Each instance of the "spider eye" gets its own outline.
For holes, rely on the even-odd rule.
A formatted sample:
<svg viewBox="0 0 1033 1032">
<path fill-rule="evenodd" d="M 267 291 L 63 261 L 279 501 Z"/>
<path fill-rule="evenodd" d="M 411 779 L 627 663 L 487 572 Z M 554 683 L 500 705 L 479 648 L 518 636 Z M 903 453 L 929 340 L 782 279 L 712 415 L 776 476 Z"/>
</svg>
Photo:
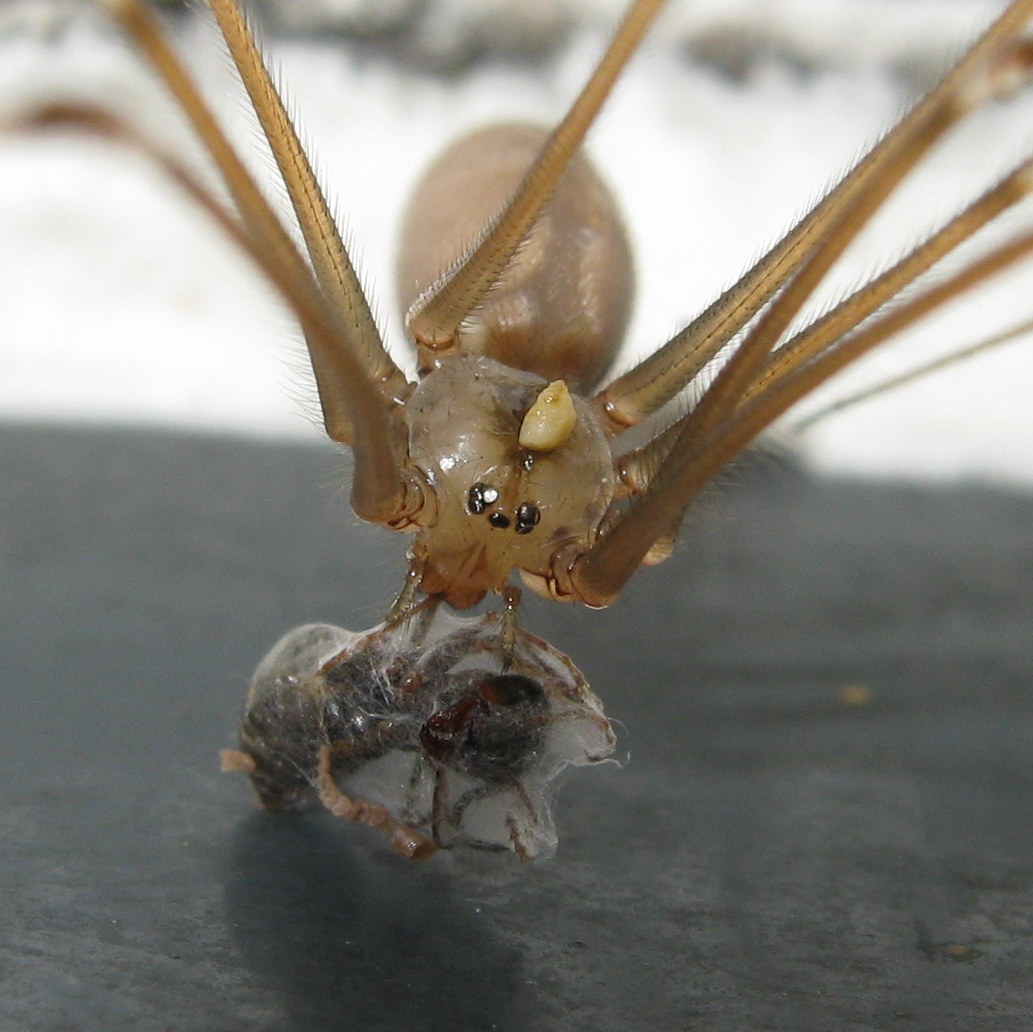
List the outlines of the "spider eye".
<svg viewBox="0 0 1033 1032">
<path fill-rule="evenodd" d="M 520 504 L 516 511 L 516 533 L 521 534 L 527 534 L 539 523 L 541 516 L 539 508 L 535 504 L 528 502 Z"/>
<path fill-rule="evenodd" d="M 478 515 L 484 512 L 487 507 L 493 504 L 498 499 L 499 493 L 497 489 L 479 481 L 468 490 L 467 507 L 469 512 L 474 515 Z"/>
<path fill-rule="evenodd" d="M 510 519 L 504 514 L 500 512 L 494 512 L 489 515 L 488 520 L 492 527 L 500 529 L 507 529 L 510 525 Z"/>
</svg>

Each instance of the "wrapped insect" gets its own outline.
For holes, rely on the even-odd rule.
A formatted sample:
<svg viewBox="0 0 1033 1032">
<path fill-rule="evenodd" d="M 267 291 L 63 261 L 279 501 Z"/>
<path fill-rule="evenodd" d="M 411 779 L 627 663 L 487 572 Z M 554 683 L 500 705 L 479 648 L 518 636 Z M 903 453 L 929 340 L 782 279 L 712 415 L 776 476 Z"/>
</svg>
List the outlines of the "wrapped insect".
<svg viewBox="0 0 1033 1032">
<path fill-rule="evenodd" d="M 246 702 L 238 750 L 223 753 L 224 768 L 248 772 L 263 806 L 275 810 L 318 799 L 334 814 L 384 831 L 397 851 L 409 857 L 426 858 L 441 846 L 465 845 L 489 849 L 511 849 L 524 861 L 553 854 L 558 841 L 550 813 L 548 788 L 563 768 L 603 762 L 612 755 L 616 741 L 600 704 L 571 660 L 539 638 L 519 629 L 508 615 L 460 618 L 444 606 L 424 604 L 404 618 L 358 633 L 319 623 L 293 629 L 273 648 L 256 670 Z"/>
</svg>

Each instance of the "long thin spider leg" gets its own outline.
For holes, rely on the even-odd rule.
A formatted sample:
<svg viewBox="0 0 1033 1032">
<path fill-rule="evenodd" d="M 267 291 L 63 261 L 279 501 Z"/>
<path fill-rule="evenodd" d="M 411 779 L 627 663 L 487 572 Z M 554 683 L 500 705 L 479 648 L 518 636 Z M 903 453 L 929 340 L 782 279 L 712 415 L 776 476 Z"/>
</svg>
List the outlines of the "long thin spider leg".
<svg viewBox="0 0 1033 1032">
<path fill-rule="evenodd" d="M 996 247 L 988 253 L 973 259 L 952 274 L 827 348 L 811 361 L 770 384 L 720 428 L 719 443 L 722 448 L 736 445 L 743 435 L 764 421 L 757 432 L 782 414 L 793 404 L 845 367 L 891 337 L 905 330 L 927 314 L 968 292 L 986 280 L 1028 256 L 1033 250 L 1033 230 L 1029 230 Z"/>
<path fill-rule="evenodd" d="M 815 424 L 850 408 L 961 362 L 1005 344 L 1014 342 L 1033 333 L 1033 318 L 1028 318 L 1006 330 L 959 348 L 935 359 L 924 363 L 903 373 L 881 381 L 872 386 L 839 399 L 795 422 L 792 429 L 797 432 L 802 432 Z"/>
<path fill-rule="evenodd" d="M 816 243 L 814 249 L 748 334 L 734 355 L 705 394 L 692 417 L 696 422 L 695 435 L 699 436 L 742 403 L 744 394 L 793 320 L 831 267 L 896 187 L 942 133 L 934 119 L 927 132 L 915 136 L 907 147 L 900 148 L 895 161 L 880 175 L 878 187 L 859 194 Z M 1024 167 L 988 196 L 987 212 L 979 211 L 971 218 L 956 219 L 951 225 L 962 236 L 995 216 L 1000 210 L 1026 196 L 1030 173 Z M 953 99 L 947 99 L 940 120 L 946 127 L 972 109 L 972 101 L 963 94 L 972 91 L 975 83 L 961 83 Z M 1008 88 L 1028 81 L 1030 53 L 1024 42 L 1019 49 L 1008 55 Z M 1001 87 L 988 84 L 987 89 L 977 88 L 979 94 L 996 95 Z M 994 79 L 1000 75 L 999 69 L 991 67 L 986 70 L 987 77 Z M 951 246 L 948 234 L 945 246 Z"/>
<path fill-rule="evenodd" d="M 174 51 L 167 41 L 157 18 L 142 0 L 100 0 L 136 45 L 165 84 L 191 123 L 218 169 L 245 224 L 270 252 L 274 261 L 295 265 L 300 261 L 307 275 L 311 274 L 277 216 L 232 147 Z M 351 443 L 353 422 L 359 426 L 345 400 L 353 392 L 340 382 L 341 366 L 333 353 L 347 350 L 352 356 L 361 357 L 363 345 L 343 319 L 329 310 L 334 326 L 332 336 L 315 341 L 306 338 L 328 437 L 343 443 Z M 367 392 L 387 398 L 387 394 L 361 362 L 350 361 Z"/>
<path fill-rule="evenodd" d="M 760 432 L 795 404 L 848 365 L 942 306 L 1033 253 L 1033 231 L 1027 231 L 975 259 L 940 282 L 933 285 L 838 342 L 809 363 L 770 385 L 749 404 L 730 418 L 700 452 L 700 457 L 683 464 L 701 470 L 710 464 L 712 457 L 701 453 L 712 451 L 731 457 L 742 449 Z"/>
<path fill-rule="evenodd" d="M 435 350 L 447 350 L 454 346 L 456 332 L 464 319 L 473 311 L 500 276 L 541 213 L 572 156 L 576 153 L 595 117 L 643 35 L 661 8 L 664 0 L 636 0 L 626 14 L 603 58 L 565 118 L 551 134 L 538 158 L 504 211 L 461 263 L 414 304 L 408 316 L 408 328 L 417 344 Z"/>
<path fill-rule="evenodd" d="M 805 364 L 850 330 L 857 326 L 945 257 L 1006 211 L 1027 197 L 1033 190 L 1033 158 L 1020 165 L 900 261 L 850 296 L 776 350 L 767 361 L 755 380 L 744 393 L 740 405 L 761 391 L 768 383 Z"/>
<path fill-rule="evenodd" d="M 926 152 L 942 130 L 930 123 L 923 132 L 915 135 L 897 156 L 897 160 L 882 171 L 878 187 L 850 199 L 844 206 L 845 210 L 827 222 L 827 230 L 815 243 L 815 247 L 792 274 L 787 284 L 749 332 L 705 391 L 696 406 L 677 423 L 677 442 L 702 440 L 717 425 L 739 406 L 784 332 L 829 269 L 895 187 Z M 668 446 L 665 436 L 654 447 L 661 448 Z M 945 117 L 939 120 L 944 127 L 948 122 Z M 670 525 L 663 534 L 669 537 Z"/>
<path fill-rule="evenodd" d="M 682 428 L 667 457 L 641 499 L 586 552 L 570 559 L 565 589 L 591 606 L 609 605 L 632 574 L 653 543 L 667 533 L 704 485 L 758 434 L 802 398 L 852 362 L 944 304 L 1033 252 L 1033 231 L 1000 246 L 838 342 L 807 365 L 774 382 L 745 407 L 729 417 L 701 441 L 691 440 Z"/>
<path fill-rule="evenodd" d="M 208 0 L 269 144 L 295 211 L 317 277 L 330 302 L 343 313 L 342 323 L 353 329 L 356 346 L 371 377 L 378 382 L 389 382 L 394 390 L 404 381 L 403 375 L 385 350 L 368 303 L 329 208 L 291 119 L 263 61 L 253 35 L 235 0 Z"/>
<path fill-rule="evenodd" d="M 262 234 L 278 260 L 292 261 L 295 248 L 287 232 L 228 140 L 167 39 L 156 16 L 143 0 L 97 0 L 99 5 L 110 13 L 152 67 L 185 114 L 220 173 L 243 221 L 252 231 Z"/>
<path fill-rule="evenodd" d="M 367 430 L 353 444 L 355 468 L 351 503 L 361 517 L 383 521 L 395 518 L 417 505 L 418 488 L 406 482 L 396 456 L 395 427 L 381 398 L 366 387 L 358 359 L 345 349 L 334 347 L 336 327 L 328 312 L 325 300 L 297 251 L 292 261 L 283 261 L 259 224 L 245 229 L 183 164 L 167 153 L 125 121 L 86 104 L 61 105 L 56 103 L 25 115 L 4 129 L 22 131 L 72 127 L 125 143 L 149 157 L 186 192 L 255 263 L 281 293 L 297 317 L 309 341 L 326 353 L 328 366 L 345 390 L 343 400 Z"/>
<path fill-rule="evenodd" d="M 878 203 L 899 179 L 898 169 L 909 167 L 969 111 L 1028 78 L 1029 44 L 1018 37 L 1033 14 L 1033 0 L 1016 0 L 985 32 L 942 83 L 916 105 L 816 207 L 732 287 L 694 321 L 659 350 L 607 386 L 593 400 L 614 435 L 635 424 L 670 400 L 704 368 L 797 270 L 810 260 L 817 241 L 824 238 L 824 257 L 818 259 L 797 290 L 800 295 L 808 294 L 824 269 L 863 218 L 868 196 Z M 793 297 L 776 317 L 781 323 L 799 302 Z M 777 328 L 774 315 L 765 335 Z"/>
<path fill-rule="evenodd" d="M 808 363 L 831 346 L 847 332 L 860 324 L 942 259 L 1003 213 L 1033 192 L 1033 163 L 1033 158 L 1020 165 L 927 240 L 882 274 L 847 298 L 774 352 L 752 382 L 742 390 L 734 408 L 741 408 L 768 386 Z M 685 424 L 680 421 L 671 425 L 640 448 L 619 457 L 616 466 L 621 481 L 632 494 L 645 491 Z M 698 422 L 693 434 L 698 437 L 705 433 Z"/>
</svg>

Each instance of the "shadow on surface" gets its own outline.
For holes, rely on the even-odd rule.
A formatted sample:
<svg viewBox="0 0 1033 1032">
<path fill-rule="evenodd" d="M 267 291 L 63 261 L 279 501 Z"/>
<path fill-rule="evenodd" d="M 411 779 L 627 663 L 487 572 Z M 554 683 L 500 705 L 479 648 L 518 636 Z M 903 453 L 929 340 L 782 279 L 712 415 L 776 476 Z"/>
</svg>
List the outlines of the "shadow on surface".
<svg viewBox="0 0 1033 1032">
<path fill-rule="evenodd" d="M 352 854 L 355 828 L 338 825 L 316 814 L 272 815 L 257 813 L 237 826 L 225 873 L 227 918 L 241 952 L 253 974 L 282 998 L 285 1011 L 300 1029 L 521 1029 L 533 1027 L 519 949 L 504 945 L 470 903 L 456 897 L 449 877 L 439 869 L 420 869 L 400 858 Z"/>
</svg>

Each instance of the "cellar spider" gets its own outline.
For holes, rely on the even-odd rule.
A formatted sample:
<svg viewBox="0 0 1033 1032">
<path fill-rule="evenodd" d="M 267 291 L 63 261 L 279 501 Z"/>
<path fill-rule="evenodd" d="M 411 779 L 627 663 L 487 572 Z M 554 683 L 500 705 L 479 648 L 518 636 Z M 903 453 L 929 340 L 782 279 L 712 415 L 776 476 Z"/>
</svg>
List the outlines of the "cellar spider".
<svg viewBox="0 0 1033 1032">
<path fill-rule="evenodd" d="M 1033 52 L 1025 35 L 1033 0 L 1013 1 L 940 83 L 736 283 L 657 350 L 624 373 L 611 373 L 631 306 L 631 253 L 610 192 L 579 149 L 587 131 L 662 5 L 662 0 L 633 0 L 583 91 L 555 130 L 516 124 L 489 127 L 455 143 L 416 187 L 402 235 L 397 277 L 419 374 L 412 382 L 388 354 L 327 203 L 235 0 L 209 2 L 271 149 L 305 241 L 302 255 L 221 131 L 144 0 L 106 0 L 105 5 L 175 97 L 221 173 L 235 210 L 228 210 L 180 161 L 118 118 L 83 104 L 53 104 L 25 117 L 22 127 L 73 125 L 127 142 L 151 156 L 252 258 L 286 299 L 303 330 L 327 435 L 354 453 L 351 506 L 361 518 L 411 535 L 406 580 L 381 626 L 358 636 L 321 625 L 292 631 L 259 668 L 249 699 L 240 749 L 225 754 L 226 766 L 250 772 L 265 805 L 278 806 L 313 792 L 334 813 L 378 827 L 405 855 L 422 856 L 456 841 L 541 856 L 554 842 L 542 788 L 563 765 L 604 760 L 613 750 L 612 731 L 570 660 L 520 628 L 514 573 L 537 595 L 598 608 L 611 604 L 640 565 L 659 563 L 669 555 L 686 511 L 706 485 L 765 429 L 840 371 L 930 313 L 1031 253 L 1033 232 L 1020 233 L 926 283 L 917 280 L 1033 190 L 1033 162 L 1024 162 L 910 252 L 800 329 L 797 318 L 836 262 L 912 169 L 970 113 L 1027 85 Z M 468 610 L 488 596 L 502 599 L 502 613 L 459 619 L 445 609 Z M 372 766 L 401 758 L 390 773 L 369 774 Z"/>
</svg>

